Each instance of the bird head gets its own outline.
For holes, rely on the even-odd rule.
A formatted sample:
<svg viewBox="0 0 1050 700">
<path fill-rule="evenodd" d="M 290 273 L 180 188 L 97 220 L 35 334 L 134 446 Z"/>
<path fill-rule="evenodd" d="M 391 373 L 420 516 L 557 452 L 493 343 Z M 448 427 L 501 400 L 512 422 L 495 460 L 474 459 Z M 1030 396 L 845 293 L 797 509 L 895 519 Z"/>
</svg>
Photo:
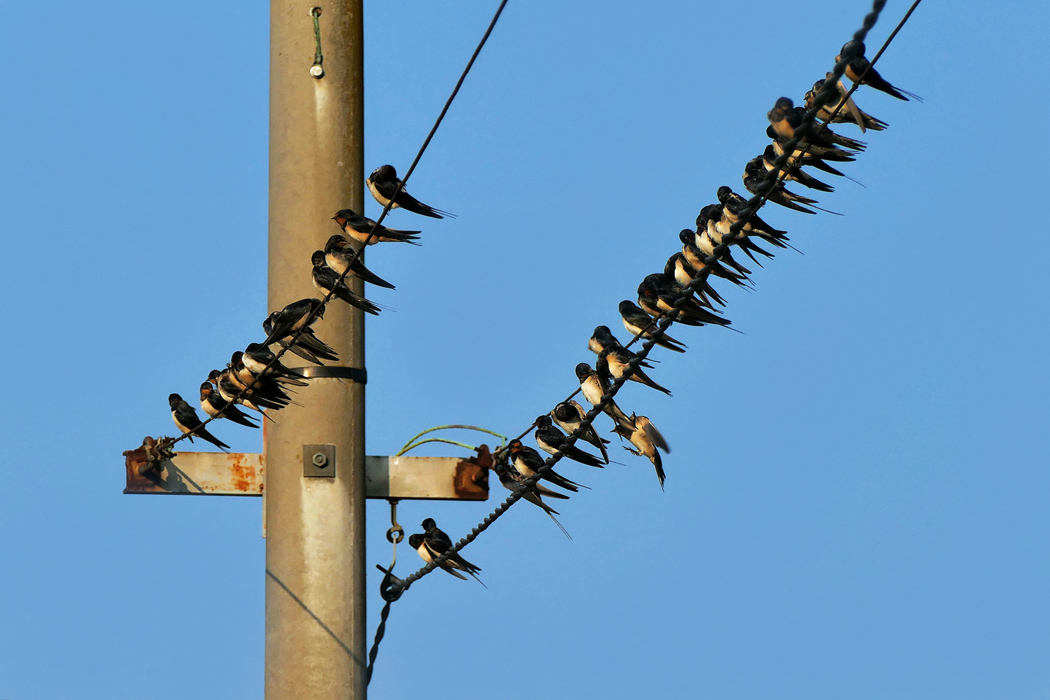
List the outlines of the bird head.
<svg viewBox="0 0 1050 700">
<path fill-rule="evenodd" d="M 371 173 L 368 179 L 372 182 L 383 181 L 392 181 L 397 179 L 397 174 L 394 166 L 387 164 L 378 167 Z"/>
<path fill-rule="evenodd" d="M 345 224 L 347 220 L 357 215 L 355 213 L 352 209 L 344 209 L 339 211 L 331 218 L 334 220 L 341 226 Z"/>
<path fill-rule="evenodd" d="M 324 253 L 330 252 L 334 249 L 344 247 L 350 245 L 346 238 L 341 235 L 337 234 L 330 237 L 326 243 L 324 249 Z"/>
</svg>

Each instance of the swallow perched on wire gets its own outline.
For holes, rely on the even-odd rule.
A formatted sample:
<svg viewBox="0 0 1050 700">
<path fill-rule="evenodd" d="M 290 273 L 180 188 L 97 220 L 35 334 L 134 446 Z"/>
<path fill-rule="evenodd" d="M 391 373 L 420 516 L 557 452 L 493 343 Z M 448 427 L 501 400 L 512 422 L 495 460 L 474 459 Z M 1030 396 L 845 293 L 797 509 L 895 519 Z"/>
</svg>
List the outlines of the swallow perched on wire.
<svg viewBox="0 0 1050 700">
<path fill-rule="evenodd" d="M 321 300 L 314 298 L 305 298 L 289 304 L 281 310 L 272 314 L 267 320 L 271 326 L 266 339 L 261 345 L 268 346 L 291 336 L 296 332 L 309 326 L 324 317 L 325 305 Z"/>
<path fill-rule="evenodd" d="M 760 156 L 749 161 L 743 174 L 743 182 L 747 190 L 753 194 L 763 194 L 777 180 L 766 171 Z M 782 183 L 778 183 L 768 193 L 767 200 L 796 211 L 811 214 L 816 214 L 814 210 L 802 205 L 815 206 L 817 200 L 798 195 L 787 190 Z"/>
<path fill-rule="evenodd" d="M 595 371 L 600 375 L 607 374 L 613 378 L 618 379 L 626 374 L 630 362 L 635 357 L 633 353 L 622 348 L 610 347 L 600 352 L 596 361 Z M 642 369 L 639 364 L 633 371 L 629 379 L 671 396 L 671 392 L 651 379 Z"/>
<path fill-rule="evenodd" d="M 182 433 L 186 434 L 192 443 L 194 437 L 198 437 L 226 451 L 229 446 L 209 433 L 193 408 L 176 393 L 171 393 L 168 400 L 172 413 L 173 420 Z"/>
<path fill-rule="evenodd" d="M 575 368 L 575 372 L 580 384 L 582 393 L 585 399 L 596 407 L 605 396 L 610 393 L 610 387 L 607 376 L 600 375 L 586 363 L 579 363 Z M 617 423 L 630 420 L 613 399 L 609 399 L 602 410 Z"/>
<path fill-rule="evenodd" d="M 559 513 L 543 501 L 541 496 L 546 496 L 551 498 L 568 499 L 568 495 L 554 491 L 543 486 L 537 482 L 527 488 L 523 489 L 523 498 L 545 511 L 552 520 L 569 540 L 573 538 L 555 516 Z M 497 453 L 493 466 L 493 470 L 497 475 L 502 485 L 507 489 L 513 492 L 523 488 L 526 477 L 518 472 L 509 462 L 508 450 L 504 450 Z"/>
<path fill-rule="evenodd" d="M 708 268 L 706 260 L 711 254 L 700 248 L 697 243 L 703 243 L 706 251 L 713 251 L 714 245 L 706 231 L 707 220 L 702 214 L 697 219 L 698 233 L 688 229 L 683 229 L 679 234 L 679 240 L 683 243 L 682 254 L 686 263 L 697 273 Z M 741 287 L 750 288 L 750 281 L 745 273 L 738 271 L 745 268 L 734 260 L 732 262 L 734 269 L 727 269 L 716 259 L 710 265 L 709 274 L 729 281 Z"/>
<path fill-rule="evenodd" d="M 621 315 L 625 329 L 634 336 L 639 336 L 645 339 L 653 339 L 653 332 L 656 328 L 656 321 L 634 303 L 628 300 L 620 301 L 618 309 Z M 684 353 L 687 347 L 685 344 L 673 338 L 664 332 L 655 343 L 660 346 L 675 352 Z"/>
<path fill-rule="evenodd" d="M 817 117 L 829 123 L 851 123 L 857 125 L 863 133 L 867 130 L 880 131 L 886 129 L 887 123 L 866 113 L 858 107 L 852 97 L 847 98 L 848 91 L 839 79 L 834 84 L 832 91 L 837 95 L 834 99 L 822 105 L 817 113 Z M 833 74 L 828 72 L 825 79 L 816 81 L 811 90 L 805 94 L 805 105 L 807 109 L 812 109 L 816 102 L 818 94 L 824 89 L 826 82 L 832 78 Z"/>
<path fill-rule="evenodd" d="M 721 219 L 721 207 L 716 204 L 703 206 L 696 220 L 696 230 L 693 236 L 693 242 L 706 258 L 714 254 L 714 248 L 722 243 L 723 234 L 717 230 L 715 223 Z M 738 262 L 734 260 L 728 247 L 720 254 L 718 262 L 734 270 L 745 278 L 751 271 Z M 756 246 L 751 247 L 767 257 L 772 257 L 768 252 Z M 733 244 L 741 245 L 740 241 L 746 239 L 735 239 Z M 747 255 L 754 261 L 758 262 L 748 250 Z M 681 232 L 679 238 L 685 243 Z"/>
<path fill-rule="evenodd" d="M 258 389 L 258 382 L 251 380 L 243 380 L 228 366 L 223 371 L 213 370 L 209 378 L 217 387 L 221 396 L 229 402 L 241 404 L 247 407 L 261 412 L 263 408 L 278 410 L 285 407 L 289 404 L 289 400 L 270 396 Z"/>
<path fill-rule="evenodd" d="M 365 282 L 378 286 L 391 289 L 395 289 L 394 285 L 384 280 L 366 268 L 355 250 L 346 238 L 337 234 L 330 237 L 326 243 L 324 250 L 324 259 L 328 266 L 338 275 L 347 274 L 358 278 Z"/>
<path fill-rule="evenodd" d="M 368 241 L 368 245 L 373 245 L 380 242 L 402 242 L 420 245 L 414 241 L 419 238 L 420 231 L 409 231 L 393 229 L 380 225 L 376 228 L 376 222 L 366 217 L 358 215 L 352 209 L 342 209 L 332 217 L 348 237 L 362 243 Z M 376 229 L 376 234 L 370 238 L 373 229 Z"/>
<path fill-rule="evenodd" d="M 674 309 L 682 295 L 681 288 L 676 287 L 677 283 L 667 280 L 662 273 L 655 273 L 646 276 L 637 288 L 639 306 L 650 315 L 657 318 Z M 728 326 L 731 322 L 727 319 L 717 315 L 701 306 L 695 299 L 687 298 L 684 302 L 677 305 L 679 312 L 675 321 L 684 325 L 697 326 L 709 325 Z"/>
<path fill-rule="evenodd" d="M 243 391 L 235 384 L 231 381 L 229 369 L 221 371 L 217 370 L 212 370 L 208 376 L 208 382 L 214 386 L 224 400 L 231 404 L 240 404 L 252 410 L 262 413 L 262 408 L 251 401 L 250 392 Z M 268 417 L 263 413 L 263 417 Z"/>
<path fill-rule="evenodd" d="M 747 218 L 746 222 L 741 230 L 749 236 L 756 236 L 780 248 L 792 247 L 787 243 L 788 239 L 786 231 L 774 228 L 754 213 Z M 747 206 L 747 200 L 727 186 L 720 186 L 717 191 L 717 197 L 722 207 L 722 221 L 724 225 L 730 226 L 740 221 Z"/>
<path fill-rule="evenodd" d="M 697 278 L 697 272 L 685 259 L 683 252 L 677 252 L 671 256 L 665 264 L 664 273 L 668 278 L 672 278 L 680 285 L 684 287 L 692 283 Z M 725 301 L 710 284 L 706 277 L 701 284 L 693 288 L 693 292 L 697 297 L 698 301 L 710 309 L 715 309 L 714 304 L 725 307 Z"/>
<path fill-rule="evenodd" d="M 620 350 L 630 359 L 634 359 L 635 354 L 625 348 L 611 332 L 607 326 L 602 325 L 596 327 L 591 337 L 588 341 L 588 348 L 597 355 L 608 349 L 613 348 Z M 638 366 L 648 368 L 654 367 L 648 360 L 642 360 Z"/>
<path fill-rule="evenodd" d="M 707 256 L 712 254 L 715 246 L 721 245 L 724 238 L 732 233 L 731 223 L 723 220 L 723 207 L 719 204 L 711 204 L 702 208 L 696 220 L 697 230 L 694 240 L 699 249 Z M 731 244 L 737 246 L 754 262 L 761 267 L 762 263 L 755 257 L 756 253 L 770 259 L 774 255 L 749 239 L 746 232 L 738 232 Z M 727 255 L 730 251 L 726 250 L 721 257 L 724 262 L 735 269 L 743 275 L 749 274 L 749 271 Z"/>
<path fill-rule="evenodd" d="M 390 209 L 401 208 L 407 211 L 429 217 L 439 219 L 446 217 L 457 218 L 454 214 L 434 208 L 422 203 L 407 193 L 397 175 L 395 168 L 391 165 L 382 165 L 371 173 L 366 182 L 367 187 L 375 200 L 384 207 L 394 199 Z M 398 186 L 402 186 L 401 192 L 397 192 Z"/>
<path fill-rule="evenodd" d="M 583 426 L 583 420 L 586 413 L 577 401 L 571 399 L 560 403 L 549 413 L 555 423 L 570 435 L 575 431 Z M 592 425 L 588 425 L 579 433 L 579 438 L 598 448 L 606 464 L 610 462 L 606 446 L 609 442 L 598 435 Z"/>
<path fill-rule="evenodd" d="M 324 365 L 322 360 L 339 361 L 335 350 L 319 339 L 313 332 L 312 328 L 306 327 L 294 343 L 282 338 L 276 341 L 279 345 L 302 358 L 319 365 Z M 263 323 L 263 328 L 269 338 L 275 327 L 275 323 L 281 312 L 273 312 Z"/>
<path fill-rule="evenodd" d="M 617 424 L 613 431 L 627 439 L 637 449 L 623 448 L 635 455 L 647 457 L 654 465 L 662 490 L 664 487 L 665 475 L 659 450 L 669 453 L 670 449 L 663 437 L 647 417 L 643 416 L 632 415 L 632 423 Z"/>
<path fill-rule="evenodd" d="M 809 143 L 804 144 L 800 142 L 794 146 L 791 157 L 791 164 L 811 166 L 831 174 L 842 175 L 841 172 L 827 165 L 824 161 L 839 162 L 852 162 L 856 160 L 854 152 L 845 150 L 836 146 L 824 147 Z M 782 155 L 785 151 L 785 146 L 791 139 L 780 137 L 770 124 L 766 131 L 767 136 L 772 140 L 775 151 L 778 156 Z"/>
<path fill-rule="evenodd" d="M 255 375 L 266 374 L 273 377 L 277 381 L 292 383 L 296 385 L 303 386 L 304 375 L 299 372 L 289 368 L 276 359 L 276 355 L 267 347 L 251 342 L 242 353 L 242 363 Z"/>
<path fill-rule="evenodd" d="M 566 445 L 568 438 L 553 423 L 550 415 L 545 414 L 538 417 L 535 422 L 536 430 L 534 434 L 537 445 L 547 453 L 552 455 L 562 449 L 564 457 L 588 466 L 601 468 L 605 467 L 600 459 L 584 451 L 575 445 Z"/>
<path fill-rule="evenodd" d="M 522 444 L 520 440 L 515 439 L 509 442 L 507 448 L 509 452 L 512 466 L 525 478 L 532 476 L 545 466 L 545 461 L 537 451 Z M 545 472 L 541 477 L 555 485 L 571 492 L 577 492 L 580 487 L 587 488 L 557 473 L 552 469 Z"/>
<path fill-rule="evenodd" d="M 249 416 L 223 398 L 215 389 L 210 382 L 205 382 L 200 385 L 200 404 L 205 413 L 211 418 L 218 416 L 247 427 L 254 428 L 260 427 Z"/>
<path fill-rule="evenodd" d="M 921 102 L 922 98 L 910 92 L 894 86 L 882 77 L 864 56 L 866 49 L 862 41 L 852 40 L 844 45 L 835 59 L 837 63 L 842 61 L 844 56 L 851 56 L 845 70 L 845 76 L 855 83 L 868 86 L 902 100 L 907 101 L 911 98 Z"/>
<path fill-rule="evenodd" d="M 786 140 L 799 136 L 803 138 L 810 144 L 821 147 L 829 148 L 835 146 L 839 146 L 855 151 L 863 151 L 866 147 L 866 143 L 847 137 L 839 135 L 826 126 L 817 126 L 812 122 L 805 124 L 803 120 L 807 110 L 802 107 L 795 107 L 793 101 L 787 97 L 781 97 L 776 100 L 774 107 L 767 113 L 767 117 L 778 137 Z"/>
<path fill-rule="evenodd" d="M 379 307 L 373 303 L 353 292 L 340 277 L 340 274 L 327 265 L 325 251 L 318 250 L 313 253 L 312 260 L 313 267 L 312 278 L 314 286 L 324 294 L 331 294 L 335 297 L 351 305 L 373 315 L 379 315 Z"/>
<path fill-rule="evenodd" d="M 263 398 L 282 407 L 295 402 L 285 392 L 273 377 L 266 373 L 258 375 L 254 374 L 243 364 L 243 354 L 240 350 L 232 354 L 231 361 L 227 364 L 227 368 L 230 372 L 230 377 L 233 382 L 243 389 L 250 387 L 255 397 Z M 300 380 L 296 380 L 296 386 L 307 386 L 307 382 Z"/>
<path fill-rule="evenodd" d="M 424 534 L 414 534 L 409 537 L 409 545 L 413 547 L 425 561 L 429 563 L 452 548 L 452 543 L 448 535 L 438 528 L 433 518 L 428 518 L 423 521 Z M 485 585 L 476 574 L 482 570 L 466 560 L 456 552 L 449 555 L 439 566 L 451 575 L 463 580 L 468 580 L 458 571 L 463 571 L 469 574 L 485 587 Z"/>
<path fill-rule="evenodd" d="M 835 188 L 801 170 L 800 165 L 786 164 L 783 169 L 775 170 L 775 161 L 777 157 L 773 145 L 767 145 L 762 155 L 763 165 L 768 172 L 772 173 L 774 177 L 784 176 L 784 180 L 797 182 L 802 185 L 821 192 L 833 192 Z"/>
</svg>

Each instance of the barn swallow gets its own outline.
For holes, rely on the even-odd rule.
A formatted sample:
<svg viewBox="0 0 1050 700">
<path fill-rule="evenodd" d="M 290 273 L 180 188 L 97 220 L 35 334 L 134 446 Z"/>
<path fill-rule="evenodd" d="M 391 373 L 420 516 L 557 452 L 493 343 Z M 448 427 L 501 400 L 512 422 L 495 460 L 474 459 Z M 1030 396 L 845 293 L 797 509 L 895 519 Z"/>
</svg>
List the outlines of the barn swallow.
<svg viewBox="0 0 1050 700">
<path fill-rule="evenodd" d="M 611 331 L 606 325 L 597 326 L 588 342 L 588 348 L 596 354 L 601 354 L 602 351 L 611 348 L 622 350 L 629 359 L 633 359 L 636 355 L 625 348 L 611 332 Z M 640 367 L 651 368 L 654 366 L 647 360 L 643 360 L 639 364 Z"/>
<path fill-rule="evenodd" d="M 283 405 L 295 403 L 269 374 L 256 375 L 243 364 L 243 354 L 240 350 L 232 354 L 231 361 L 226 365 L 230 372 L 230 376 L 234 383 L 245 388 L 251 387 L 254 395 Z M 307 382 L 300 380 L 296 380 L 296 386 L 308 386 Z"/>
<path fill-rule="evenodd" d="M 784 176 L 784 180 L 797 182 L 803 186 L 823 192 L 834 192 L 833 187 L 806 173 L 798 165 L 786 164 L 784 168 L 775 171 L 775 161 L 777 157 L 773 145 L 767 145 L 762 156 L 763 165 L 768 172 L 773 173 L 774 177 Z"/>
<path fill-rule="evenodd" d="M 707 267 L 705 261 L 711 254 L 699 248 L 697 242 L 703 242 L 708 250 L 713 250 L 713 244 L 707 234 L 706 230 L 707 220 L 701 216 L 697 220 L 698 229 L 703 229 L 701 234 L 685 228 L 679 233 L 679 238 L 683 245 L 682 253 L 686 263 L 698 273 Z M 743 274 L 736 270 L 730 270 L 723 266 L 716 260 L 710 264 L 710 274 L 732 282 L 740 287 L 749 287 L 749 279 Z M 737 264 L 737 268 L 742 267 Z"/>
<path fill-rule="evenodd" d="M 713 251 L 714 246 L 722 244 L 724 238 L 732 233 L 732 223 L 724 219 L 723 207 L 719 204 L 711 204 L 702 208 L 697 219 L 697 232 L 694 240 L 699 248 L 706 254 Z M 748 238 L 746 231 L 738 231 L 732 240 L 732 245 L 738 246 L 752 261 L 761 266 L 763 264 L 755 257 L 755 253 L 771 259 L 774 255 Z M 723 253 L 722 257 L 726 264 L 739 268 L 737 263 Z M 742 275 L 750 272 L 745 269 L 737 269 Z M 702 236 L 705 232 L 709 243 L 705 242 Z"/>
<path fill-rule="evenodd" d="M 326 295 L 330 293 L 335 297 L 353 306 L 373 315 L 379 315 L 379 307 L 373 303 L 353 292 L 340 278 L 340 274 L 327 265 L 325 252 L 318 250 L 313 253 L 312 258 L 313 269 L 312 274 L 313 283 L 316 288 Z"/>
<path fill-rule="evenodd" d="M 267 347 L 256 343 L 250 343 L 243 352 L 242 359 L 244 365 L 256 375 L 265 373 L 280 381 L 287 379 L 301 380 L 305 379 L 304 375 L 289 368 L 276 359 L 276 355 Z"/>
<path fill-rule="evenodd" d="M 545 414 L 536 418 L 536 430 L 534 435 L 537 445 L 547 453 L 553 455 L 559 450 L 563 450 L 564 457 L 592 467 L 602 468 L 604 465 L 600 459 L 584 451 L 575 445 L 566 444 L 568 438 L 554 425 L 550 416 Z"/>
<path fill-rule="evenodd" d="M 284 339 L 278 340 L 278 344 L 304 359 L 319 365 L 323 365 L 322 360 L 339 361 L 335 350 L 316 337 L 311 328 L 306 328 L 299 336 L 294 344 Z M 281 312 L 274 312 L 262 323 L 264 331 L 269 336 L 275 328 L 275 322 Z"/>
<path fill-rule="evenodd" d="M 855 151 L 863 151 L 866 147 L 865 143 L 851 138 L 839 135 L 826 126 L 818 126 L 812 122 L 804 125 L 805 107 L 795 107 L 793 101 L 787 97 L 777 99 L 773 108 L 766 114 L 775 133 L 782 139 L 787 140 L 799 136 L 803 138 L 810 144 L 820 147 L 827 147 L 839 146 Z"/>
<path fill-rule="evenodd" d="M 328 266 L 338 275 L 347 274 L 358 278 L 365 282 L 378 286 L 390 289 L 395 289 L 394 285 L 384 280 L 366 268 L 355 250 L 346 238 L 337 234 L 330 237 L 324 248 L 324 259 Z"/>
<path fill-rule="evenodd" d="M 173 420 L 182 433 L 186 434 L 192 443 L 194 435 L 226 451 L 229 446 L 216 438 L 207 431 L 195 410 L 176 393 L 171 393 L 169 397 L 169 405 L 171 409 Z"/>
<path fill-rule="evenodd" d="M 825 165 L 822 161 L 843 162 L 852 162 L 856 160 L 855 154 L 851 151 L 844 150 L 836 146 L 822 146 L 810 143 L 804 144 L 800 142 L 796 144 L 792 153 L 792 162 L 796 164 L 809 165 L 833 174 L 841 174 Z M 770 124 L 766 131 L 767 136 L 771 139 L 778 156 L 784 152 L 784 147 L 791 139 L 783 138 L 778 135 Z"/>
<path fill-rule="evenodd" d="M 747 235 L 754 235 L 780 248 L 793 247 L 787 244 L 788 239 L 786 231 L 775 229 L 762 219 L 755 213 L 748 218 L 742 229 Z M 747 200 L 727 186 L 721 186 L 717 191 L 717 197 L 722 207 L 722 221 L 731 225 L 739 221 L 747 204 Z"/>
<path fill-rule="evenodd" d="M 371 173 L 366 182 L 368 188 L 373 197 L 381 206 L 386 207 L 394 197 L 391 209 L 402 208 L 410 212 L 433 218 L 440 219 L 445 217 L 456 218 L 454 214 L 434 208 L 420 202 L 407 193 L 397 175 L 395 168 L 391 165 L 382 165 Z M 397 192 L 398 186 L 402 186 L 401 192 Z"/>
<path fill-rule="evenodd" d="M 850 123 L 855 124 L 861 129 L 862 133 L 869 129 L 875 131 L 884 130 L 889 124 L 866 113 L 858 107 L 852 97 L 846 98 L 848 91 L 839 79 L 834 85 L 835 99 L 821 106 L 817 114 L 819 118 L 829 123 Z M 818 95 L 834 74 L 828 72 L 825 79 L 816 81 L 811 90 L 806 93 L 805 100 L 806 109 L 812 109 Z"/>
<path fill-rule="evenodd" d="M 664 488 L 665 474 L 662 467 L 662 460 L 658 448 L 669 454 L 670 449 L 663 437 L 647 417 L 632 415 L 633 424 L 618 424 L 613 431 L 625 438 L 637 449 L 624 448 L 633 454 L 647 457 L 654 465 L 662 489 Z"/>
<path fill-rule="evenodd" d="M 509 441 L 507 448 L 509 452 L 511 464 L 522 476 L 527 478 L 532 476 L 545 466 L 545 461 L 537 451 L 522 444 L 520 440 Z M 572 492 L 577 492 L 582 485 L 570 480 L 551 469 L 545 472 L 540 478 L 544 479 L 559 487 Z"/>
<path fill-rule="evenodd" d="M 261 377 L 267 383 L 277 385 L 283 384 L 291 386 L 304 387 L 309 385 L 305 378 L 296 373 L 281 374 L 276 368 L 266 369 L 266 364 L 260 363 L 253 359 L 246 358 L 246 352 L 234 352 L 230 364 L 236 365 L 239 378 L 245 381 L 249 378 Z"/>
<path fill-rule="evenodd" d="M 427 563 L 447 552 L 453 545 L 448 535 L 437 527 L 435 522 L 432 518 L 428 518 L 423 521 L 424 534 L 412 534 L 409 539 L 409 543 Z M 458 552 L 454 552 L 438 566 L 452 575 L 463 580 L 467 578 L 458 572 L 463 571 L 469 574 L 484 586 L 485 585 L 476 574 L 482 569 L 470 563 L 460 556 Z"/>
<path fill-rule="evenodd" d="M 218 416 L 247 427 L 254 428 L 260 427 L 250 417 L 235 406 L 224 399 L 214 388 L 210 382 L 205 382 L 200 385 L 200 404 L 205 413 L 211 418 Z"/>
<path fill-rule="evenodd" d="M 240 404 L 252 410 L 262 413 L 262 408 L 251 401 L 251 396 L 250 392 L 244 392 L 235 384 L 231 380 L 229 376 L 229 370 L 225 370 L 221 372 L 218 370 L 212 370 L 208 376 L 208 380 L 216 389 L 222 398 L 231 404 Z M 264 412 L 263 416 L 269 418 Z"/>
<path fill-rule="evenodd" d="M 765 169 L 760 156 L 749 161 L 743 174 L 743 181 L 746 189 L 753 194 L 765 193 L 769 187 L 775 180 Z M 784 187 L 783 183 L 778 183 L 768 193 L 767 200 L 796 211 L 811 214 L 816 214 L 814 210 L 802 205 L 803 204 L 814 205 L 817 201 L 791 192 Z"/>
<path fill-rule="evenodd" d="M 626 373 L 630 361 L 634 358 L 634 354 L 622 348 L 607 348 L 600 353 L 596 362 L 596 370 L 600 375 L 605 373 L 617 380 Z M 647 376 L 640 366 L 636 366 L 629 379 L 671 396 L 671 392 Z"/>
<path fill-rule="evenodd" d="M 228 368 L 220 372 L 214 369 L 209 376 L 209 381 L 215 384 L 221 396 L 230 403 L 241 404 L 253 410 L 261 412 L 263 408 L 278 410 L 285 407 L 288 403 L 272 400 L 257 393 L 254 386 L 250 390 L 247 384 L 238 380 L 232 371 Z"/>
<path fill-rule="evenodd" d="M 908 101 L 909 97 L 921 102 L 922 98 L 912 93 L 894 86 L 882 77 L 864 56 L 866 50 L 863 41 L 852 40 L 843 46 L 836 58 L 836 62 L 842 61 L 844 55 L 853 55 L 846 67 L 845 76 L 855 83 L 866 85 L 902 100 Z"/>
<path fill-rule="evenodd" d="M 677 252 L 670 257 L 665 265 L 664 274 L 684 287 L 692 283 L 697 278 L 697 273 L 686 260 L 682 252 Z M 700 303 L 713 310 L 716 304 L 725 307 L 725 301 L 710 284 L 706 277 L 699 285 L 694 287 L 693 291 Z"/>
<path fill-rule="evenodd" d="M 375 235 L 370 235 L 377 223 L 366 217 L 358 215 L 350 209 L 344 209 L 337 212 L 332 218 L 342 229 L 347 236 L 361 243 L 368 242 L 368 246 L 381 242 L 404 242 L 419 246 L 415 241 L 419 237 L 420 231 L 408 231 L 392 229 L 379 225 Z"/>
<path fill-rule="evenodd" d="M 598 405 L 604 396 L 609 395 L 610 389 L 608 378 L 599 374 L 586 363 L 579 363 L 575 368 L 576 375 L 580 382 L 581 390 L 585 399 L 593 405 Z M 617 423 L 630 420 L 625 413 L 621 410 L 614 400 L 610 397 L 603 410 L 608 415 Z"/>
<path fill-rule="evenodd" d="M 648 339 L 653 337 L 652 332 L 656 327 L 656 322 L 632 301 L 626 300 L 620 302 L 618 308 L 626 330 L 633 335 Z M 657 345 L 676 352 L 684 353 L 687 346 L 671 337 L 665 331 L 656 342 Z"/>
<path fill-rule="evenodd" d="M 561 530 L 566 537 L 571 540 L 571 536 L 555 516 L 559 513 L 543 501 L 541 496 L 546 496 L 551 498 L 568 499 L 569 496 L 544 487 L 538 483 L 535 483 L 523 490 L 523 498 L 544 510 L 552 520 Z M 507 450 L 497 453 L 493 468 L 503 486 L 510 491 L 514 492 L 522 489 L 526 478 L 509 464 Z"/>
<path fill-rule="evenodd" d="M 583 426 L 582 422 L 586 414 L 581 405 L 573 399 L 559 403 L 549 414 L 557 424 L 570 435 L 575 431 Z M 579 438 L 586 441 L 599 449 L 606 464 L 609 464 L 609 456 L 605 446 L 609 441 L 599 437 L 592 425 L 588 425 L 579 433 Z"/>
<path fill-rule="evenodd" d="M 268 334 L 262 345 L 269 346 L 280 340 L 286 339 L 297 331 L 306 327 L 323 318 L 325 306 L 321 300 L 314 298 L 306 298 L 289 304 L 281 310 L 273 314 L 266 320 L 272 324 Z"/>
<path fill-rule="evenodd" d="M 655 318 L 664 315 L 677 307 L 679 312 L 675 320 L 683 325 L 698 326 L 709 325 L 728 326 L 732 322 L 702 307 L 695 299 L 687 298 L 685 302 L 679 304 L 678 300 L 682 297 L 682 289 L 672 285 L 678 284 L 667 280 L 662 273 L 655 273 L 646 276 L 637 288 L 639 306 L 647 313 Z"/>
</svg>

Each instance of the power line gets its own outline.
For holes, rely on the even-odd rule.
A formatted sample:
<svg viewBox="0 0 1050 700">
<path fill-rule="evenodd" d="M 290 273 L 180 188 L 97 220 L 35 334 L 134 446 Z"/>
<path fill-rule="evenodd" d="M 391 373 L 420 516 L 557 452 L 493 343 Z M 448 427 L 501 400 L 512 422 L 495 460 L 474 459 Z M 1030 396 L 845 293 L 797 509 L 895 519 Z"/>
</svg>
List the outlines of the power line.
<svg viewBox="0 0 1050 700">
<path fill-rule="evenodd" d="M 391 209 L 397 196 L 403 189 L 436 133 L 481 51 L 487 42 L 508 1 L 502 0 L 480 41 L 477 45 L 414 159 L 376 221 L 360 249 L 354 251 L 347 262 L 347 268 L 338 278 L 332 289 L 323 298 L 319 306 L 307 314 L 300 329 L 296 331 L 270 362 L 227 405 L 205 420 L 191 432 L 184 433 L 166 443 L 169 448 L 182 440 L 191 436 L 211 422 L 222 417 L 228 408 L 237 404 L 240 399 L 244 398 L 269 371 L 280 362 L 281 358 L 293 347 L 300 337 L 312 324 L 335 294 L 336 290 L 350 272 L 355 261 L 376 235 L 381 224 Z M 316 25 L 317 17 L 311 13 Z M 318 38 L 318 50 L 320 45 Z"/>
<path fill-rule="evenodd" d="M 773 171 L 780 174 L 770 180 L 766 190 L 750 198 L 740 212 L 738 220 L 730 226 L 730 230 L 704 261 L 703 267 L 689 283 L 682 288 L 670 311 L 666 311 L 651 321 L 649 327 L 655 327 L 640 351 L 630 360 L 621 376 L 612 382 L 608 391 L 586 414 L 579 425 L 567 438 L 560 449 L 553 453 L 533 475 L 525 479 L 505 500 L 466 535 L 445 552 L 408 576 L 394 583 L 402 591 L 435 569 L 485 531 L 560 461 L 567 451 L 613 399 L 620 388 L 626 383 L 681 312 L 683 306 L 706 281 L 713 268 L 730 246 L 740 238 L 740 233 L 769 197 L 783 182 L 787 174 L 784 168 L 793 157 L 797 147 L 802 144 L 802 157 L 810 148 L 803 134 L 822 108 L 838 93 L 836 85 L 844 74 L 847 64 L 854 58 L 858 47 L 854 45 L 843 51 L 830 76 L 816 96 L 811 107 L 805 112 L 795 136 L 783 144 L 783 153 L 774 160 Z M 852 37 L 857 42 L 862 42 L 876 23 L 885 5 L 885 0 L 875 0 L 861 27 Z M 871 61 L 870 66 L 875 64 L 922 0 L 916 0 Z M 840 101 L 827 123 L 819 126 L 818 134 L 830 123 L 861 84 L 859 79 Z M 623 347 L 628 348 L 647 332 L 647 326 Z M 578 393 L 579 389 L 569 395 L 570 399 Z M 531 426 L 519 438 L 531 432 Z M 500 459 L 498 450 L 493 458 Z"/>
</svg>

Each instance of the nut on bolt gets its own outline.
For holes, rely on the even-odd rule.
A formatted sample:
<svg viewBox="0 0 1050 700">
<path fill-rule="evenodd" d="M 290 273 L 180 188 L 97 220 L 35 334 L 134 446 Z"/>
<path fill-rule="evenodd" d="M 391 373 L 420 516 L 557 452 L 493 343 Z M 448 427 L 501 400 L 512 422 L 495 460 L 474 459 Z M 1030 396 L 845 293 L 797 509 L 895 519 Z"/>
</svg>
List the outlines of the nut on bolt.
<svg viewBox="0 0 1050 700">
<path fill-rule="evenodd" d="M 318 468 L 324 468 L 328 466 L 328 459 L 326 455 L 320 452 L 316 452 L 312 457 L 312 461 L 314 465 Z"/>
</svg>

